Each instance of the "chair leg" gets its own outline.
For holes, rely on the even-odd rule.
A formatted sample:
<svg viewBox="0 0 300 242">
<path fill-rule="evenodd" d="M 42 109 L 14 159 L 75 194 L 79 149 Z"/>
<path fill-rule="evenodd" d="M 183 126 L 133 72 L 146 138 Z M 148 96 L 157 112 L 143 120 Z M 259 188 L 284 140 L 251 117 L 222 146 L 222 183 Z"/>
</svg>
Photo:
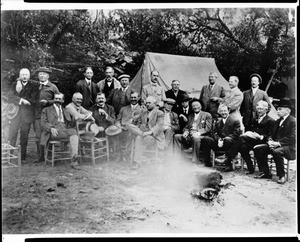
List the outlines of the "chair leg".
<svg viewBox="0 0 300 242">
<path fill-rule="evenodd" d="M 289 162 L 291 161 L 287 160 L 287 163 L 286 168 L 287 166 L 286 175 L 287 179 L 286 179 L 288 182 L 289 178 Z"/>
<path fill-rule="evenodd" d="M 109 150 L 109 146 L 108 137 L 105 142 L 106 142 L 106 149 L 107 157 L 107 161 L 110 162 Z"/>
<path fill-rule="evenodd" d="M 93 165 L 94 167 L 95 165 L 95 153 L 94 155 L 95 149 L 95 145 L 93 141 L 91 143 L 91 157 Z"/>
<path fill-rule="evenodd" d="M 214 166 L 215 168 L 215 153 L 212 149 L 211 151 L 212 163 L 213 168 Z"/>
<path fill-rule="evenodd" d="M 21 164 L 22 166 L 21 159 L 21 147 L 19 144 L 18 149 L 18 175 L 20 178 L 21 174 Z"/>
<path fill-rule="evenodd" d="M 51 144 L 52 148 L 52 154 L 51 159 L 52 167 L 54 167 L 55 151 L 55 144 Z"/>
</svg>

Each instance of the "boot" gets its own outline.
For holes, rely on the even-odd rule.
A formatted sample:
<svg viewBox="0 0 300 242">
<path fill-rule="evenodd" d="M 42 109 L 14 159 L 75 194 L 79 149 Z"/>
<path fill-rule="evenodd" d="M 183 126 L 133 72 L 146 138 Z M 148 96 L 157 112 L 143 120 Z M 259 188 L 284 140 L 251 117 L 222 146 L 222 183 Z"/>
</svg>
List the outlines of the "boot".
<svg viewBox="0 0 300 242">
<path fill-rule="evenodd" d="M 37 152 L 38 158 L 34 163 L 44 162 L 45 160 L 45 152 L 44 154 L 45 146 L 43 145 L 37 145 Z"/>
</svg>

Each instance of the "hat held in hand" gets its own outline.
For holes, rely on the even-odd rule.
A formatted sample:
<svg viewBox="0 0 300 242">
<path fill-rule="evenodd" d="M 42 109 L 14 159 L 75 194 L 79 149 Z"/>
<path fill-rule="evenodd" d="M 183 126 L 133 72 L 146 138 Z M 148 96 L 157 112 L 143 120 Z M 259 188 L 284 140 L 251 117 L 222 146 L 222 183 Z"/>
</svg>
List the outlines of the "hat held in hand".
<svg viewBox="0 0 300 242">
<path fill-rule="evenodd" d="M 122 128 L 116 125 L 112 125 L 108 127 L 105 131 L 106 135 L 111 136 L 117 135 L 118 134 L 122 132 Z"/>
</svg>

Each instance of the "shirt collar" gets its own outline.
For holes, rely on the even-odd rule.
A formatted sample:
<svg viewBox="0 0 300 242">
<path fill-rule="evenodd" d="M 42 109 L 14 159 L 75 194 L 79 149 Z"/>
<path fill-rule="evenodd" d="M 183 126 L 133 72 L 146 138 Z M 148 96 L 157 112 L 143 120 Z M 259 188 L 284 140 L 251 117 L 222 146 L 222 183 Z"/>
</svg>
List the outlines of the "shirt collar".
<svg viewBox="0 0 300 242">
<path fill-rule="evenodd" d="M 260 121 L 266 116 L 266 112 L 263 116 L 258 118 L 259 122 Z"/>
<path fill-rule="evenodd" d="M 157 83 L 151 82 L 152 87 L 153 86 L 157 86 Z"/>
<path fill-rule="evenodd" d="M 45 86 L 48 85 L 49 81 L 47 80 L 46 82 L 42 83 L 40 81 L 40 84 Z"/>
<path fill-rule="evenodd" d="M 136 108 L 138 106 L 138 102 L 136 105 L 131 104 L 131 108 Z"/>
<path fill-rule="evenodd" d="M 85 79 L 85 80 L 88 84 L 91 83 L 91 80 L 90 80 L 86 78 Z"/>
</svg>

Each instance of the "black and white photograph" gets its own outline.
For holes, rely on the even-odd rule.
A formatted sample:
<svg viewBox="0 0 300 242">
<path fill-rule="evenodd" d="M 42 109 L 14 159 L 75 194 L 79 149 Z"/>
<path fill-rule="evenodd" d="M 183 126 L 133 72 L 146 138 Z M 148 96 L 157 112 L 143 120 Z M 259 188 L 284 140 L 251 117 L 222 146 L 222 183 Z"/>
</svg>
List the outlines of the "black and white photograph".
<svg viewBox="0 0 300 242">
<path fill-rule="evenodd" d="M 1 0 L 1 60 L 2 200 L 2 242 L 18 242 L 31 238 L 165 237 L 298 237 L 296 125 L 297 111 L 297 72 L 296 67 L 297 3 L 160 3 L 94 4 L 26 3 L 21 0 Z"/>
</svg>

